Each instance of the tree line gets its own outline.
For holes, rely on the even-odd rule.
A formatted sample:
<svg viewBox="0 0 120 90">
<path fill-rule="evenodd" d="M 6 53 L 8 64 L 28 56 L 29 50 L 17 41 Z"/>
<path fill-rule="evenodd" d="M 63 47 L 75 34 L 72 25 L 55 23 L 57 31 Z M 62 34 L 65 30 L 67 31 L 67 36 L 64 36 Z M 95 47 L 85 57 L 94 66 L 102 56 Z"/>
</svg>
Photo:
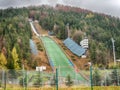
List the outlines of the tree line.
<svg viewBox="0 0 120 90">
<path fill-rule="evenodd" d="M 24 61 L 30 60 L 31 53 L 30 52 L 29 39 L 30 39 L 32 35 L 30 26 L 28 20 L 28 10 L 24 8 L 19 9 L 19 8 L 17 9 L 10 8 L 3 10 L 1 8 L 0 13 L 0 17 L 1 15 L 0 20 L 0 68 L 3 69 L 1 68 L 8 69 L 21 69 L 22 65 Z"/>
</svg>

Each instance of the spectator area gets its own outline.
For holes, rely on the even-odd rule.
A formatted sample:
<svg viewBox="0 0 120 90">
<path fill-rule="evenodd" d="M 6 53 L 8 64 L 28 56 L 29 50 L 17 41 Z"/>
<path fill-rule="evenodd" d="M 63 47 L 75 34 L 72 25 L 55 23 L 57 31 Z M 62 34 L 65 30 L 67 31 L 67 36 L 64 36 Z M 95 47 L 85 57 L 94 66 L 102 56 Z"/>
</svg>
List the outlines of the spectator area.
<svg viewBox="0 0 120 90">
<path fill-rule="evenodd" d="M 79 56 L 83 56 L 81 55 L 85 54 L 86 50 L 87 49 L 85 49 L 80 46 L 75 42 L 71 39 L 69 38 L 67 38 L 67 39 L 63 41 L 63 42 L 67 48 L 71 51 L 76 55 Z"/>
</svg>

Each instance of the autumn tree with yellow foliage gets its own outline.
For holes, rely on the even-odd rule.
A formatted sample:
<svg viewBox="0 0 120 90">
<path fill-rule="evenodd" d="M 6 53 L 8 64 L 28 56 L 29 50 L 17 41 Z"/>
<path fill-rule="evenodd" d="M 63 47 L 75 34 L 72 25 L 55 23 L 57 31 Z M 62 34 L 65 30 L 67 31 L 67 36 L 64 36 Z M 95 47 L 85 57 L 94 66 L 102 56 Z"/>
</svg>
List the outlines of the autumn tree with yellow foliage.
<svg viewBox="0 0 120 90">
<path fill-rule="evenodd" d="M 2 52 L 0 55 L 0 68 L 5 68 L 5 67 L 7 63 L 7 61 L 5 56 Z"/>
<path fill-rule="evenodd" d="M 14 67 L 14 69 L 20 69 L 19 60 L 16 48 L 14 46 L 12 50 L 12 55 Z"/>
</svg>

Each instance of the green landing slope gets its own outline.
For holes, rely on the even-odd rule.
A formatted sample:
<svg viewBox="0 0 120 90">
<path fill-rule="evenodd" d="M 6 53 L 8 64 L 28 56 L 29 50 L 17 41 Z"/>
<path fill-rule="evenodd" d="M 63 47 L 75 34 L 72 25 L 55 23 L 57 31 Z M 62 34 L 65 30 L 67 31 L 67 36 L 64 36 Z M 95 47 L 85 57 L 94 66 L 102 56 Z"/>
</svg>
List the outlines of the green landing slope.
<svg viewBox="0 0 120 90">
<path fill-rule="evenodd" d="M 59 74 L 61 76 L 65 77 L 69 74 L 72 78 L 76 78 L 83 81 L 85 80 L 81 75 L 76 73 L 74 68 L 71 64 L 69 60 L 62 50 L 61 49 L 57 44 L 57 43 L 50 38 L 48 37 L 41 37 L 42 41 L 43 41 L 44 45 L 45 48 L 50 62 L 52 66 L 52 67 L 57 68 L 58 68 Z"/>
</svg>

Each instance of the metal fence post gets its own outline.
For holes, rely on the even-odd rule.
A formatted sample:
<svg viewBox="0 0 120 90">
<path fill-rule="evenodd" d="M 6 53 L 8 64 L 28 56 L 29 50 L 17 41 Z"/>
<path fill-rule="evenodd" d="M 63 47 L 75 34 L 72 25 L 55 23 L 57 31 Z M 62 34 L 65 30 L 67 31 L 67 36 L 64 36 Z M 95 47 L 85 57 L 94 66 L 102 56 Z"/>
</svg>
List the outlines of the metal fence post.
<svg viewBox="0 0 120 90">
<path fill-rule="evenodd" d="M 23 66 L 22 69 L 23 67 L 22 72 L 23 75 L 22 80 L 22 84 L 24 89 L 25 83 L 24 85 L 25 79 L 24 81 L 25 77 L 24 72 L 25 74 L 24 68 L 24 64 Z"/>
<path fill-rule="evenodd" d="M 6 90 L 6 69 L 4 72 L 4 90 Z"/>
<path fill-rule="evenodd" d="M 93 86 L 92 77 L 92 65 L 90 65 L 90 80 L 91 86 L 91 90 L 93 90 Z"/>
<path fill-rule="evenodd" d="M 4 70 L 2 68 L 2 80 L 1 78 L 2 82 L 1 80 L 1 86 L 4 87 Z"/>
<path fill-rule="evenodd" d="M 25 73 L 25 90 L 27 90 L 27 70 Z"/>
<path fill-rule="evenodd" d="M 119 87 L 119 72 L 117 68 L 117 75 L 118 85 Z"/>
<path fill-rule="evenodd" d="M 58 71 L 56 67 L 56 90 L 58 90 Z"/>
</svg>

